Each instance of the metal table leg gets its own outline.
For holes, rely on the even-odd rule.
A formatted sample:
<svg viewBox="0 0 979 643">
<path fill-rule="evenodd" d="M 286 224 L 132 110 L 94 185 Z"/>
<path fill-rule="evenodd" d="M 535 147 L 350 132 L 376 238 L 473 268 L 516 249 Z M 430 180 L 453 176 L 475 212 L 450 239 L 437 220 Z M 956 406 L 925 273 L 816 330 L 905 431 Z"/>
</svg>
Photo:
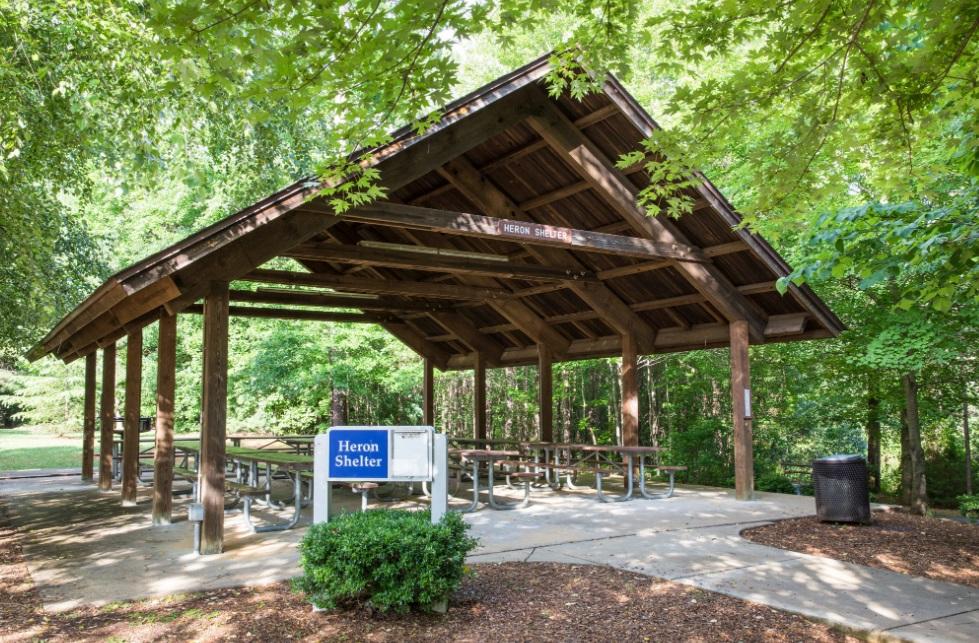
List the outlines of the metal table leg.
<svg viewBox="0 0 979 643">
<path fill-rule="evenodd" d="M 596 473 L 596 488 L 598 497 L 601 502 L 621 502 L 631 500 L 633 488 L 632 457 L 627 455 L 626 460 L 627 473 L 626 476 L 627 483 L 625 493 L 620 496 L 610 496 L 603 493 L 602 486 L 602 478 L 603 474 L 600 472 Z"/>
<path fill-rule="evenodd" d="M 294 472 L 289 474 L 292 480 L 295 501 L 294 504 L 294 512 L 292 516 L 288 521 L 255 527 L 252 521 L 250 510 L 253 499 L 251 496 L 246 496 L 244 502 L 243 513 L 246 522 L 252 531 L 259 533 L 289 530 L 297 525 L 301 516 L 302 506 L 301 479 L 299 472 Z"/>
<path fill-rule="evenodd" d="M 650 493 L 646 491 L 644 465 L 644 457 L 640 454 L 640 492 L 643 497 L 649 499 L 665 499 L 673 496 L 675 485 L 674 475 L 676 473 L 672 470 L 668 471 L 669 478 L 668 489 L 664 492 Z"/>
<path fill-rule="evenodd" d="M 496 502 L 493 495 L 494 481 L 492 461 L 490 462 L 488 478 L 488 503 L 491 508 L 498 510 L 511 510 L 528 506 L 530 493 L 530 480 L 524 481 L 524 496 L 521 502 L 509 503 L 502 503 Z"/>
<path fill-rule="evenodd" d="M 473 469 L 472 473 L 473 485 L 473 499 L 470 505 L 464 509 L 458 510 L 461 513 L 469 513 L 477 510 L 479 499 L 479 489 L 478 484 L 479 480 L 478 469 L 478 461 L 473 460 Z"/>
</svg>

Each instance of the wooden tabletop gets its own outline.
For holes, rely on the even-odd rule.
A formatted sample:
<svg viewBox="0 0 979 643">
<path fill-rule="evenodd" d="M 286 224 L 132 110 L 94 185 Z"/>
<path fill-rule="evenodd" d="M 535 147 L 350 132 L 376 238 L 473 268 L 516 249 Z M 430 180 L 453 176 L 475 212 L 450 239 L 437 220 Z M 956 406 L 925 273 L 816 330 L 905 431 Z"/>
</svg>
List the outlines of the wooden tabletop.
<svg viewBox="0 0 979 643">
<path fill-rule="evenodd" d="M 497 450 L 475 449 L 450 449 L 449 452 L 464 458 L 477 460 L 482 459 L 490 459 L 519 456 L 521 452 L 514 450 Z"/>
<path fill-rule="evenodd" d="M 296 470 L 311 470 L 313 466 L 313 456 L 242 447 L 226 446 L 225 451 L 227 457 L 243 462 L 269 463 L 281 468 Z M 200 444 L 196 441 L 174 441 L 174 449 L 182 451 L 196 453 L 200 453 Z"/>
</svg>

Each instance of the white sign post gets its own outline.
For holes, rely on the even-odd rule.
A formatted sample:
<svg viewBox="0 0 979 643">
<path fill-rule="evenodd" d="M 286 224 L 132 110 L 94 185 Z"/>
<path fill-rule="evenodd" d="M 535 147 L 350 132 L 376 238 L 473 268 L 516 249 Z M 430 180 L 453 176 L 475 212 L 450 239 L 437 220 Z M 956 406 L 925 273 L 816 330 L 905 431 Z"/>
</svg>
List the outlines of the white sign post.
<svg viewBox="0 0 979 643">
<path fill-rule="evenodd" d="M 435 434 L 432 426 L 362 427 L 345 426 L 332 428 L 314 438 L 314 522 L 325 522 L 329 520 L 333 481 L 361 482 L 432 482 L 432 522 L 438 522 L 447 510 L 447 440 L 443 434 Z"/>
</svg>

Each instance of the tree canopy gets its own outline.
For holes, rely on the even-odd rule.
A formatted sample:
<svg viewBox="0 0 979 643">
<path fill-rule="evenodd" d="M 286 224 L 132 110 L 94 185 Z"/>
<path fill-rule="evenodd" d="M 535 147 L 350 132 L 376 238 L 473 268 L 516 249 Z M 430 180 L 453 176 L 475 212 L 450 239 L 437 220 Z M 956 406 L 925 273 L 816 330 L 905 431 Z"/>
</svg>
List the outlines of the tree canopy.
<svg viewBox="0 0 979 643">
<path fill-rule="evenodd" d="M 778 460 L 866 444 L 873 422 L 882 423 L 885 466 L 895 472 L 905 397 L 900 378 L 915 374 L 921 389 L 921 421 L 929 469 L 962 456 L 957 424 L 975 401 L 979 288 L 979 43 L 979 4 L 965 0 L 819 0 L 720 2 L 357 0 L 346 2 L 255 0 L 0 0 L 0 365 L 9 370 L 0 383 L 2 399 L 41 423 L 74 416 L 66 382 L 78 380 L 77 366 L 25 365 L 22 353 L 110 273 L 302 176 L 350 176 L 349 154 L 387 141 L 390 131 L 405 122 L 423 131 L 439 104 L 551 50 L 550 90 L 584 97 L 610 72 L 616 73 L 664 127 L 621 163 L 644 159 L 661 186 L 640 195 L 651 214 L 684 216 L 690 204 L 681 193 L 704 174 L 717 183 L 753 228 L 768 237 L 796 268 L 790 279 L 812 284 L 852 327 L 840 340 L 805 346 L 763 348 L 755 366 L 759 392 L 759 466 L 776 470 Z M 361 421 L 393 421 L 402 409 L 418 409 L 417 366 L 412 355 L 380 331 L 336 327 L 318 335 L 299 325 L 254 321 L 235 325 L 241 352 L 233 375 L 236 423 L 312 430 L 328 422 L 337 389 Z M 682 451 L 704 481 L 723 482 L 730 469 L 723 355 L 654 356 L 644 362 L 643 436 Z M 563 365 L 554 376 L 567 438 L 609 439 L 617 431 L 615 365 L 602 361 Z M 522 368 L 494 374 L 493 421 L 498 432 L 530 432 L 535 384 Z M 196 423 L 199 341 L 189 332 L 181 344 L 179 414 L 188 429 Z M 464 431 L 468 385 L 460 375 L 440 379 L 441 421 Z M 371 174 L 334 194 L 336 207 L 378 195 Z"/>
</svg>

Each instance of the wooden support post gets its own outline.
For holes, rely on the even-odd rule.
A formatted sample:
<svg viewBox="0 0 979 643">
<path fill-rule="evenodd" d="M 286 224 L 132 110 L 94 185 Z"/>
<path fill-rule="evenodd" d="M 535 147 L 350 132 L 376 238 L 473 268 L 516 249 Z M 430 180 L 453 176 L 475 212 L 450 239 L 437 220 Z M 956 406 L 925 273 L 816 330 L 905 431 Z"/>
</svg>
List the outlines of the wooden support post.
<svg viewBox="0 0 979 643">
<path fill-rule="evenodd" d="M 754 483 L 750 383 L 749 342 L 749 327 L 747 321 L 735 321 L 730 324 L 730 345 L 732 404 L 734 425 L 734 448 L 736 497 L 740 500 L 750 500 L 753 496 Z"/>
<path fill-rule="evenodd" d="M 172 489 L 174 462 L 173 440 L 174 422 L 176 339 L 176 315 L 164 315 L 159 322 L 158 358 L 156 401 L 157 407 L 155 432 L 154 487 L 152 518 L 154 525 L 170 525 L 172 516 Z"/>
<path fill-rule="evenodd" d="M 552 374 L 552 356 L 547 346 L 543 344 L 538 344 L 539 406 L 539 439 L 544 442 L 553 442 L 553 397 Z"/>
<path fill-rule="evenodd" d="M 115 412 L 115 386 L 116 344 L 112 343 L 104 347 L 103 354 L 101 399 L 100 408 L 100 448 L 99 489 L 104 490 L 110 490 L 112 485 L 113 431 Z"/>
<path fill-rule="evenodd" d="M 477 352 L 473 354 L 474 356 L 474 382 L 473 401 L 474 423 L 473 435 L 474 439 L 486 439 L 487 435 L 486 392 L 486 361 L 484 356 Z"/>
<path fill-rule="evenodd" d="M 225 461 L 228 336 L 228 317 L 229 299 L 227 282 L 216 282 L 211 284 L 210 289 L 204 300 L 204 351 L 201 456 L 199 476 L 200 500 L 204 507 L 204 515 L 200 548 L 201 555 L 222 553 L 223 545 Z"/>
<path fill-rule="evenodd" d="M 425 357 L 424 362 L 423 389 L 423 425 L 430 426 L 434 426 L 434 362 L 430 359 Z"/>
<path fill-rule="evenodd" d="M 622 401 L 622 446 L 639 446 L 639 404 L 637 350 L 635 338 L 630 335 L 622 335 L 621 395 Z"/>
<path fill-rule="evenodd" d="M 85 369 L 85 382 L 83 416 L 82 466 L 81 479 L 87 481 L 93 479 L 93 467 L 96 409 L 96 354 L 94 351 L 86 356 Z"/>
<path fill-rule="evenodd" d="M 122 474 L 122 506 L 135 506 L 137 498 L 137 479 L 139 464 L 139 448 L 142 372 L 142 328 L 127 335 L 125 398 Z"/>
</svg>

